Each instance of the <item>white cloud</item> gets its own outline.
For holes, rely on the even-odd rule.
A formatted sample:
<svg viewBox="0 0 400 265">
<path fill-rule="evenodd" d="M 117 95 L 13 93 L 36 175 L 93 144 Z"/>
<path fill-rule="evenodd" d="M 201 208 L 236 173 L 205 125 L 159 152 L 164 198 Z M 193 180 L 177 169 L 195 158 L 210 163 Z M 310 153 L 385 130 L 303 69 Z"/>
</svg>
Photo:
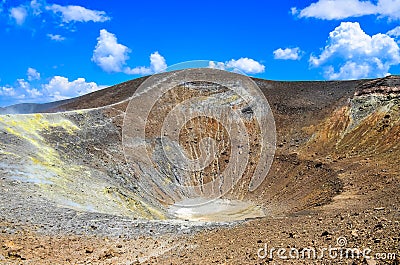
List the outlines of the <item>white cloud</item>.
<svg viewBox="0 0 400 265">
<path fill-rule="evenodd" d="M 98 42 L 93 53 L 92 60 L 106 72 L 122 72 L 126 62 L 129 58 L 130 49 L 123 45 L 118 43 L 116 36 L 103 28 L 100 32 L 100 36 L 97 38 Z"/>
<path fill-rule="evenodd" d="M 26 81 L 23 79 L 17 79 L 17 82 L 18 86 L 24 90 L 28 89 L 30 88 L 30 84 Z"/>
<path fill-rule="evenodd" d="M 35 80 L 39 80 L 40 78 L 40 74 L 36 69 L 32 68 L 28 68 L 27 72 L 28 80 L 30 81 Z"/>
<path fill-rule="evenodd" d="M 381 77 L 387 75 L 391 66 L 400 64 L 400 48 L 393 38 L 385 34 L 380 33 L 372 36 L 367 35 L 361 28 L 358 22 L 342 22 L 334 31 L 330 32 L 327 44 L 324 48 L 319 56 L 315 56 L 311 55 L 309 61 L 311 66 L 318 67 L 320 66 L 325 67 L 325 77 L 329 79 L 351 79 Z M 337 65 L 336 70 L 333 64 Z"/>
<path fill-rule="evenodd" d="M 57 34 L 56 35 L 52 34 L 47 34 L 47 37 L 54 41 L 59 42 L 66 40 L 64 39 L 66 38 L 62 36 Z"/>
<path fill-rule="evenodd" d="M 106 72 L 123 72 L 127 74 L 143 75 L 147 75 L 157 73 L 165 70 L 167 66 L 165 58 L 156 51 L 150 55 L 150 67 L 141 66 L 133 68 L 129 67 L 126 62 L 129 58 L 129 54 L 131 51 L 128 47 L 122 44 L 118 43 L 117 37 L 113 34 L 104 29 L 100 30 L 100 35 L 97 39 L 98 41 L 96 46 L 93 52 L 92 61 L 94 62 Z"/>
<path fill-rule="evenodd" d="M 30 89 L 29 87 L 28 89 L 26 89 L 27 94 L 29 98 L 34 99 L 38 98 L 44 95 L 43 94 L 43 93 L 38 90 L 39 89 L 34 88 Z"/>
<path fill-rule="evenodd" d="M 32 0 L 29 5 L 31 10 L 33 14 L 33 15 L 37 16 L 41 14 L 42 12 L 42 4 L 40 3 L 36 0 Z"/>
<path fill-rule="evenodd" d="M 297 8 L 296 7 L 292 7 L 290 13 L 293 15 L 297 15 L 299 12 Z"/>
<path fill-rule="evenodd" d="M 10 8 L 9 13 L 10 11 L 10 17 L 15 20 L 16 24 L 21 25 L 23 25 L 29 15 L 39 16 L 42 12 L 42 4 L 40 3 L 36 0 L 32 0 L 31 2 L 14 7 Z M 3 0 L 0 4 L 0 11 L 2 11 L 4 3 L 7 1 Z"/>
<path fill-rule="evenodd" d="M 28 82 L 24 79 L 17 79 L 16 83 L 14 87 L 8 85 L 6 86 L 0 87 L 0 95 L 4 97 L 5 97 L 5 101 L 7 101 L 17 103 L 21 102 L 21 100 L 26 100 L 35 99 L 43 95 L 40 91 L 35 88 L 31 88 L 31 86 L 29 82 Z"/>
<path fill-rule="evenodd" d="M 343 19 L 351 17 L 358 17 L 368 15 L 376 15 L 380 17 L 387 17 L 394 20 L 400 19 L 400 0 L 377 0 L 377 3 L 369 1 L 351 0 L 320 0 L 317 2 L 313 3 L 307 7 L 299 11 L 295 8 L 290 9 L 293 15 L 297 15 L 301 18 L 315 18 L 327 20 Z"/>
<path fill-rule="evenodd" d="M 22 4 L 18 6 L 10 7 L 8 10 L 10 18 L 14 20 L 17 25 L 23 25 L 28 18 L 36 18 L 38 22 L 48 21 L 49 16 L 44 16 L 47 14 L 56 14 L 56 16 L 51 16 L 50 18 L 61 20 L 64 24 L 60 24 L 64 27 L 65 23 L 80 22 L 104 22 L 112 19 L 103 11 L 94 10 L 88 9 L 82 6 L 72 5 L 65 6 L 56 4 L 47 4 L 45 0 L 30 0 L 32 1 L 27 1 Z M 3 11 L 5 0 L 0 0 L 0 13 Z"/>
<path fill-rule="evenodd" d="M 397 27 L 387 32 L 386 34 L 390 36 L 396 37 L 396 38 L 400 36 L 400 26 L 397 26 Z"/>
<path fill-rule="evenodd" d="M 107 87 L 98 85 L 94 82 L 88 82 L 83 78 L 78 78 L 72 81 L 65 77 L 59 76 L 54 76 L 46 83 L 36 84 L 36 88 L 31 81 L 23 79 L 17 79 L 14 85 L 10 85 L 0 86 L 0 90 L 1 102 L 9 104 L 13 104 L 25 102 L 34 102 L 38 103 L 54 101 L 80 96 Z"/>
<path fill-rule="evenodd" d="M 218 62 L 210 61 L 208 67 L 210 68 L 222 70 L 226 70 L 226 66 L 225 63 L 221 62 Z"/>
<path fill-rule="evenodd" d="M 284 49 L 280 48 L 276 50 L 273 52 L 274 56 L 274 59 L 289 60 L 300 60 L 301 58 L 301 52 L 300 48 L 296 47 L 297 48 L 286 48 Z"/>
<path fill-rule="evenodd" d="M 23 6 L 17 6 L 19 7 L 14 7 L 10 9 L 10 17 L 11 17 L 15 20 L 16 24 L 21 25 L 24 23 L 28 15 L 28 13 L 27 9 Z"/>
<path fill-rule="evenodd" d="M 261 73 L 265 71 L 265 66 L 254 60 L 249 58 L 241 58 L 237 60 L 233 59 L 226 63 L 227 68 L 236 68 L 245 73 L 254 74 Z"/>
<path fill-rule="evenodd" d="M 2 86 L 4 87 L 0 87 L 0 95 L 6 97 L 12 97 L 16 96 L 16 93 L 14 88 L 9 86 Z"/>
<path fill-rule="evenodd" d="M 19 95 L 19 99 L 29 98 L 30 99 L 35 99 L 43 95 L 44 94 L 37 89 L 36 88 L 32 88 L 30 83 L 23 79 L 17 79 L 17 87 L 19 90 L 20 91 L 18 95 Z M 33 68 L 28 68 L 31 69 Z M 28 77 L 29 79 L 29 74 Z"/>
<path fill-rule="evenodd" d="M 60 14 L 63 22 L 67 23 L 74 22 L 90 22 L 88 21 L 97 22 L 104 22 L 110 20 L 110 16 L 109 18 L 104 11 L 91 10 L 81 6 L 70 5 L 66 6 L 62 6 L 57 4 L 52 4 L 54 5 L 47 6 L 46 9 L 51 11 L 56 14 Z"/>
<path fill-rule="evenodd" d="M 19 99 L 23 98 L 27 98 L 34 99 L 39 98 L 37 97 L 44 95 L 38 89 L 34 88 L 32 88 L 30 83 L 23 79 L 17 79 L 17 87 L 19 91 Z"/>
<path fill-rule="evenodd" d="M 124 69 L 124 73 L 131 75 L 148 75 L 152 74 L 150 68 L 142 66 L 140 66 L 133 68 L 127 67 Z"/>
<path fill-rule="evenodd" d="M 224 62 L 226 63 L 220 62 L 216 62 L 210 61 L 209 63 L 209 67 L 212 68 L 223 70 L 230 70 L 228 69 L 239 70 L 239 72 L 241 72 L 249 74 L 256 74 L 261 73 L 265 71 L 265 66 L 258 62 L 252 59 L 248 58 L 241 58 L 237 60 L 232 59 L 229 61 Z"/>
<path fill-rule="evenodd" d="M 69 79 L 65 77 L 59 76 L 54 76 L 49 82 L 48 84 L 44 84 L 42 91 L 48 99 L 53 100 L 61 100 L 78 96 L 92 92 L 103 88 L 102 86 L 98 86 L 95 82 L 88 82 L 83 78 L 78 78 L 73 81 L 69 81 Z"/>
<path fill-rule="evenodd" d="M 325 71 L 325 76 L 327 76 L 330 80 L 351 79 L 358 79 L 368 77 L 371 72 L 372 68 L 370 64 L 365 62 L 360 63 L 352 62 L 354 61 L 349 61 L 344 64 L 344 65 L 340 67 L 338 72 L 335 72 L 335 70 L 333 66 L 328 66 Z"/>
<path fill-rule="evenodd" d="M 166 61 L 164 57 L 160 55 L 158 51 L 156 51 L 150 55 L 150 67 L 153 73 L 156 73 L 164 71 L 167 67 Z"/>
<path fill-rule="evenodd" d="M 133 74 L 148 75 L 161 72 L 165 70 L 167 67 L 166 61 L 164 57 L 162 56 L 156 51 L 150 55 L 150 67 L 143 67 L 145 66 L 136 67 L 132 69 L 128 67 L 125 68 L 124 72 L 127 74 Z"/>
</svg>

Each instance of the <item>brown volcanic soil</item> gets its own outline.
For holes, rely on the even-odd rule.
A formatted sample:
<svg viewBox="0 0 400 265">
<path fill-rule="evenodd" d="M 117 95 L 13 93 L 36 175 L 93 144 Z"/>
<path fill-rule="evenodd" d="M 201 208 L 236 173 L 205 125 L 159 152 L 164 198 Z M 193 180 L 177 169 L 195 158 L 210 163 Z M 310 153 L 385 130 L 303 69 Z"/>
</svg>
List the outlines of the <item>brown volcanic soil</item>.
<svg viewBox="0 0 400 265">
<path fill-rule="evenodd" d="M 115 104 L 128 99 L 133 95 L 137 88 L 141 83 L 147 79 L 147 77 L 142 77 L 129 81 L 112 86 L 108 88 L 97 91 L 78 97 L 73 100 L 61 105 L 54 109 L 45 110 L 44 112 L 67 111 L 83 109 L 87 109 L 110 105 Z"/>
<path fill-rule="evenodd" d="M 59 233 L 55 235 L 37 232 L 37 228 L 16 220 L 12 222 L 4 220 L 0 225 L 0 264 L 137 264 L 142 253 L 151 249 L 159 251 L 159 244 L 166 244 L 165 250 L 146 260 L 140 260 L 147 264 L 400 264 L 400 211 L 399 207 L 400 169 L 400 116 L 398 95 L 394 87 L 399 87 L 398 79 L 390 77 L 374 81 L 313 82 L 278 82 L 255 79 L 269 101 L 275 118 L 277 130 L 277 153 L 269 174 L 260 188 L 253 193 L 245 194 L 247 199 L 264 205 L 268 213 L 267 217 L 239 223 L 235 226 L 211 228 L 200 232 L 181 234 L 131 236 L 120 227 L 119 235 Z M 273 258 L 259 259 L 256 252 L 265 246 L 279 248 L 336 247 L 339 236 L 347 239 L 347 247 L 371 248 L 373 253 L 395 253 L 398 258 L 385 260 L 345 259 L 330 259 L 327 255 L 322 259 L 279 259 L 275 251 Z M 118 103 L 130 97 L 144 78 L 131 81 L 78 98 L 50 111 L 65 110 L 75 110 L 117 104 L 104 110 L 106 116 L 115 117 L 126 107 L 127 103 Z M 120 129 L 122 119 L 116 117 L 114 124 Z M 3 179 L 0 184 L 6 185 Z"/>
</svg>

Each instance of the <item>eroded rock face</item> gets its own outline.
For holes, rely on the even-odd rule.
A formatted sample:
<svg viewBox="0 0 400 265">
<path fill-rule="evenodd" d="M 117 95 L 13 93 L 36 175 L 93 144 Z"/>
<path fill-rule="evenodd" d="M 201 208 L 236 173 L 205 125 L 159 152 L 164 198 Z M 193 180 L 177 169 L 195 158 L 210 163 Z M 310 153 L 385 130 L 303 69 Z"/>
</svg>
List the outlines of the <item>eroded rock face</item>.
<svg viewBox="0 0 400 265">
<path fill-rule="evenodd" d="M 275 126 L 271 109 L 262 92 L 252 80 L 245 76 L 214 69 L 189 69 L 182 71 L 150 77 L 138 89 L 128 106 L 124 120 L 123 137 L 124 150 L 129 162 L 135 167 L 141 183 L 146 183 L 144 188 L 149 190 L 150 194 L 166 204 L 172 204 L 183 200 L 201 197 L 212 200 L 226 195 L 233 189 L 240 189 L 245 194 L 257 188 L 267 173 L 273 158 L 275 147 Z"/>
<path fill-rule="evenodd" d="M 355 91 L 354 96 L 351 100 L 351 108 L 352 118 L 354 125 L 358 124 L 361 120 L 370 115 L 376 111 L 385 111 L 385 109 L 391 109 L 391 108 L 399 105 L 400 101 L 400 76 L 390 76 L 385 78 L 369 81 L 358 86 Z"/>
<path fill-rule="evenodd" d="M 369 81 L 362 84 L 356 89 L 355 96 L 359 96 L 371 94 L 388 95 L 392 94 L 395 95 L 399 95 L 400 93 L 400 76 L 390 76 L 383 78 Z"/>
<path fill-rule="evenodd" d="M 356 87 L 354 95 L 349 99 L 347 104 L 336 109 L 320 124 L 316 127 L 317 129 L 307 146 L 311 148 L 327 155 L 336 156 L 340 158 L 349 157 L 373 157 L 378 164 L 384 161 L 395 161 L 400 154 L 399 144 L 400 134 L 400 95 L 399 91 L 400 79 L 398 76 L 391 76 L 384 78 L 365 82 Z"/>
<path fill-rule="evenodd" d="M 215 69 L 189 69 L 150 77 L 140 86 L 130 101 L 126 111 L 123 129 L 123 144 L 127 161 L 134 169 L 143 190 L 168 207 L 172 205 L 184 207 L 189 207 L 188 202 L 196 203 L 191 207 L 198 207 L 198 204 L 228 196 L 232 199 L 243 199 L 233 193 L 238 190 L 244 196 L 258 187 L 266 176 L 272 163 L 275 147 L 275 125 L 270 107 L 262 92 L 252 80 L 245 76 Z M 232 203 L 229 212 L 236 210 L 245 215 L 242 204 Z M 249 204 L 249 209 L 254 207 Z"/>
</svg>

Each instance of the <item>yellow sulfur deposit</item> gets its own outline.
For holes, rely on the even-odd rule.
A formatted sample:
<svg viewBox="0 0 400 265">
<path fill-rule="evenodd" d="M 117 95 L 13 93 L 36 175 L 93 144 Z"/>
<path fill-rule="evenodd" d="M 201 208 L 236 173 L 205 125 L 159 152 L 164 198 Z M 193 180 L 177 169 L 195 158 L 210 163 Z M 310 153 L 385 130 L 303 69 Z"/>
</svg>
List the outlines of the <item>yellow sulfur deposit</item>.
<svg viewBox="0 0 400 265">
<path fill-rule="evenodd" d="M 20 159 L 23 166 L 21 170 L 29 181 L 36 183 L 48 198 L 60 205 L 82 211 L 91 211 L 126 216 L 130 216 L 149 219 L 165 219 L 163 213 L 152 207 L 133 193 L 114 186 L 103 178 L 99 178 L 97 173 L 87 165 L 73 163 L 73 157 L 67 162 L 63 156 L 54 146 L 81 148 L 73 143 L 79 140 L 79 136 L 74 134 L 81 129 L 67 118 L 66 114 L 28 114 L 26 115 L 0 115 L 0 130 L 23 140 L 26 146 L 24 154 L 15 154 L 13 146 L 0 143 L 0 155 L 13 156 Z M 42 136 L 46 134 L 54 136 L 59 142 L 49 142 Z M 66 141 L 65 134 L 71 135 L 71 143 Z"/>
</svg>

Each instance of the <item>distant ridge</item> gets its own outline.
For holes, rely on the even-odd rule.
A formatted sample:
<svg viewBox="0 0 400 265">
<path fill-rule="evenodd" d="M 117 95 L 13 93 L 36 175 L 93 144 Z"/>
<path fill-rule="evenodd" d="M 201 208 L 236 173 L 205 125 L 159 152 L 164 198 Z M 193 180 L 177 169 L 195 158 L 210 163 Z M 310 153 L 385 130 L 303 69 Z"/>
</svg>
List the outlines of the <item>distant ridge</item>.
<svg viewBox="0 0 400 265">
<path fill-rule="evenodd" d="M 0 115 L 9 114 L 23 114 L 38 113 L 45 112 L 50 109 L 56 108 L 73 100 L 74 99 L 68 99 L 66 100 L 58 101 L 39 104 L 41 103 L 22 103 L 9 106 L 5 107 L 0 107 Z"/>
<path fill-rule="evenodd" d="M 119 103 L 127 99 L 132 96 L 141 83 L 145 81 L 148 77 L 147 76 L 128 81 L 71 99 L 40 104 L 36 103 L 24 103 L 13 105 L 6 107 L 0 107 L 0 115 L 9 114 L 50 113 L 74 110 L 95 108 Z M 292 93 L 298 90 L 307 90 L 312 87 L 318 87 L 324 90 L 328 93 L 338 92 L 335 88 L 341 90 L 345 87 L 348 87 L 341 93 L 346 92 L 351 94 L 355 92 L 355 96 L 371 92 L 380 92 L 394 89 L 397 93 L 400 77 L 398 76 L 390 76 L 382 78 L 365 80 L 339 81 L 273 81 L 262 79 L 252 78 L 268 96 L 275 97 L 287 92 L 287 88 L 298 88 L 294 90 L 290 89 Z"/>
</svg>

